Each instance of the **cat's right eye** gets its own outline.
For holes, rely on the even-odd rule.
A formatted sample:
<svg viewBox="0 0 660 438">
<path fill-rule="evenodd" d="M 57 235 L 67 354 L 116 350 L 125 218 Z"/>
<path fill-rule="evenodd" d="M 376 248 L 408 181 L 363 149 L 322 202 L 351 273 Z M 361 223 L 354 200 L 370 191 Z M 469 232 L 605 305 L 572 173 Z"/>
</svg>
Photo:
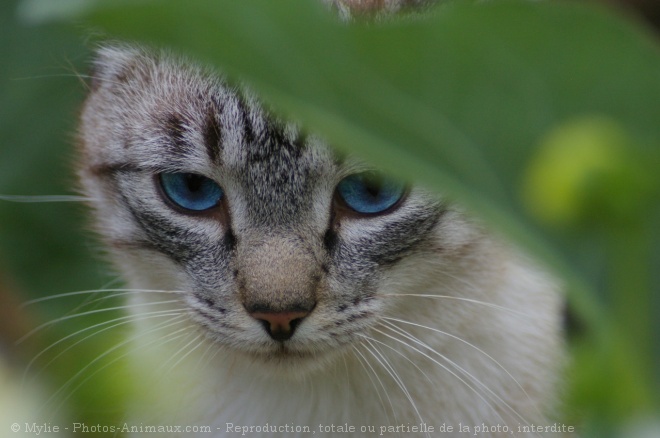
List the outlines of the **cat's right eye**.
<svg viewBox="0 0 660 438">
<path fill-rule="evenodd" d="M 159 182 L 162 188 L 164 194 L 172 203 L 181 208 L 195 212 L 208 210 L 218 205 L 222 199 L 223 191 L 221 187 L 214 181 L 199 174 L 179 172 L 181 173 L 161 173 L 159 176 Z"/>
</svg>

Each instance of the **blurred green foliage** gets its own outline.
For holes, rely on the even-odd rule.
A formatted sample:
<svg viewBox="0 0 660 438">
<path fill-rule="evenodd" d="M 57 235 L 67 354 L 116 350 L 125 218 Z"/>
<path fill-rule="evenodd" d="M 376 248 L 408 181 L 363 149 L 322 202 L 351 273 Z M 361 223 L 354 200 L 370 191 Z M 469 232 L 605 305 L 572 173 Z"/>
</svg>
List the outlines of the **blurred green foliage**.
<svg viewBox="0 0 660 438">
<path fill-rule="evenodd" d="M 74 140 L 77 110 L 85 94 L 84 81 L 78 76 L 86 74 L 90 55 L 79 29 L 73 26 L 52 25 L 28 26 L 17 18 L 17 1 L 0 1 L 0 195 L 53 195 L 74 194 L 75 179 L 72 169 L 75 161 Z M 0 200 L 0 276 L 10 290 L 0 290 L 0 307 L 12 302 L 2 294 L 12 293 L 20 301 L 80 290 L 99 288 L 113 279 L 87 225 L 83 207 L 75 203 L 13 203 Z M 111 386 L 117 381 L 111 377 L 119 370 L 108 368 L 76 392 L 61 391 L 64 397 L 71 393 L 67 404 L 56 396 L 42 413 L 27 421 L 49 421 L 57 410 L 64 415 L 68 410 L 77 421 L 101 421 L 124 414 L 110 411 L 117 402 L 116 391 L 99 391 L 100 385 Z M 49 387 L 48 398 L 81 368 L 116 342 L 112 337 L 103 334 L 54 360 L 58 353 L 67 346 L 66 342 L 40 356 L 32 367 L 28 388 L 35 376 Z M 0 333 L 0 347 L 8 343 L 20 368 L 16 374 L 16 386 L 20 389 L 22 373 L 30 360 L 47 346 L 74 332 L 106 319 L 118 316 L 118 312 L 109 312 L 92 318 L 75 318 L 47 327 L 14 348 L 15 339 L 1 339 L 6 333 Z M 15 322 L 4 322 L 18 326 L 37 325 L 74 313 L 87 297 L 76 296 L 16 309 Z M 1 436 L 8 433 L 2 420 Z M 0 398 L 9 390 L 0 387 Z M 33 390 L 22 392 L 28 398 Z"/>
<path fill-rule="evenodd" d="M 541 257 L 568 281 L 571 299 L 589 330 L 577 343 L 569 410 L 586 421 L 585 437 L 616 433 L 618 425 L 657 413 L 660 378 L 660 325 L 653 315 L 660 310 L 660 55 L 657 40 L 643 27 L 596 6 L 561 2 L 542 3 L 494 2 L 476 6 L 467 2 L 450 2 L 420 20 L 344 25 L 313 1 L 236 1 L 229 0 L 98 2 L 32 0 L 22 2 L 22 16 L 37 21 L 60 19 L 59 23 L 27 27 L 16 23 L 7 4 L 2 26 L 3 49 L 0 167 L 0 190 L 4 194 L 67 194 L 66 164 L 70 156 L 66 134 L 74 129 L 76 103 L 85 89 L 71 76 L 71 62 L 79 72 L 86 54 L 79 37 L 99 28 L 109 36 L 170 47 L 215 65 L 254 87 L 273 107 L 325 136 L 335 146 L 357 153 L 402 176 L 415 179 L 459 201 L 496 228 Z M 46 294 L 99 286 L 98 268 L 79 230 L 82 222 L 74 205 L 0 205 L 0 260 L 19 277 L 23 289 Z"/>
</svg>

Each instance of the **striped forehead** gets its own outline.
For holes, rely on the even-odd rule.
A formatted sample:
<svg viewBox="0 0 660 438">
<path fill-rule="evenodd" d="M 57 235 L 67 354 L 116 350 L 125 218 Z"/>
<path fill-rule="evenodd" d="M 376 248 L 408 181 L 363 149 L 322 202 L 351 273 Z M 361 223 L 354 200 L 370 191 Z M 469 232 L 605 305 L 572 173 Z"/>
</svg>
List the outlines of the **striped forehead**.
<svg viewBox="0 0 660 438">
<path fill-rule="evenodd" d="M 309 139 L 293 124 L 284 122 L 271 116 L 253 99 L 219 86 L 212 94 L 203 96 L 197 95 L 196 103 L 192 105 L 188 102 L 179 106 L 182 110 L 173 109 L 162 113 L 160 123 L 165 145 L 163 158 L 181 169 L 203 167 L 218 175 L 220 181 L 231 179 L 232 185 L 239 186 L 251 217 L 273 220 L 299 215 L 311 207 L 313 200 L 312 194 L 319 183 L 334 167 L 335 159 L 332 152 L 315 141 Z"/>
<path fill-rule="evenodd" d="M 263 220 L 276 220 L 300 216 L 311 208 L 317 187 L 326 187 L 326 182 L 333 179 L 337 161 L 335 154 L 313 137 L 309 138 L 293 124 L 273 116 L 249 93 L 228 85 L 215 76 L 173 61 L 138 58 L 126 69 L 121 81 L 105 84 L 108 98 L 115 100 L 120 122 L 115 132 L 124 139 L 122 147 L 115 149 L 117 161 L 130 161 L 138 167 L 144 166 L 160 171 L 178 171 L 198 173 L 215 178 L 221 185 L 240 193 L 246 215 Z"/>
<path fill-rule="evenodd" d="M 296 126 L 268 116 L 254 100 L 237 98 L 228 100 L 225 109 L 227 115 L 221 118 L 225 131 L 229 134 L 222 146 L 221 166 L 241 187 L 249 213 L 252 217 L 261 221 L 271 222 L 303 215 L 313 205 L 315 189 L 333 169 L 333 156 L 330 151 L 308 139 Z"/>
</svg>

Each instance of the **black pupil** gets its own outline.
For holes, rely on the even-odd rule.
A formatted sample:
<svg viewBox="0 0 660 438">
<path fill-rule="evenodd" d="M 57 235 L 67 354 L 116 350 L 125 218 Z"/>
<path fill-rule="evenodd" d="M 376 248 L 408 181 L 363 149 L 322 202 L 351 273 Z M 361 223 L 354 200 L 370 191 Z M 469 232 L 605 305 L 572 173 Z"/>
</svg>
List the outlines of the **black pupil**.
<svg viewBox="0 0 660 438">
<path fill-rule="evenodd" d="M 197 192 L 201 190 L 204 181 L 204 177 L 198 175 L 192 174 L 188 174 L 184 177 L 186 178 L 186 183 L 187 187 L 190 192 Z"/>
<path fill-rule="evenodd" d="M 366 174 L 361 178 L 367 193 L 373 197 L 377 197 L 382 190 L 383 182 L 383 178 L 378 174 L 374 173 Z"/>
</svg>

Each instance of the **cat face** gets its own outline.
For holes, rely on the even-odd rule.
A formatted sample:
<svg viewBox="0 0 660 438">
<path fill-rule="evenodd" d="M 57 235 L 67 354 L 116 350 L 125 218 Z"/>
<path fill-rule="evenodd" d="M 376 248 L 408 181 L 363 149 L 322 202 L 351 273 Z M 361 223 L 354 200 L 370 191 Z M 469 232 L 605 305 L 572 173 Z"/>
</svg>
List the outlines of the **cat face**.
<svg viewBox="0 0 660 438">
<path fill-rule="evenodd" d="M 393 181 L 356 159 L 334 153 L 320 139 L 270 115 L 250 94 L 231 87 L 212 75 L 166 56 L 130 47 L 107 47 L 98 52 L 91 92 L 82 111 L 80 137 L 82 156 L 79 172 L 84 191 L 92 198 L 99 229 L 133 288 L 181 291 L 176 304 L 212 341 L 267 363 L 288 364 L 333 355 L 350 346 L 385 313 L 396 314 L 398 301 L 386 295 L 401 294 L 427 282 L 435 269 L 428 259 L 449 258 L 471 240 L 454 213 L 423 190 Z M 452 234 L 442 231 L 453 226 Z"/>
</svg>

